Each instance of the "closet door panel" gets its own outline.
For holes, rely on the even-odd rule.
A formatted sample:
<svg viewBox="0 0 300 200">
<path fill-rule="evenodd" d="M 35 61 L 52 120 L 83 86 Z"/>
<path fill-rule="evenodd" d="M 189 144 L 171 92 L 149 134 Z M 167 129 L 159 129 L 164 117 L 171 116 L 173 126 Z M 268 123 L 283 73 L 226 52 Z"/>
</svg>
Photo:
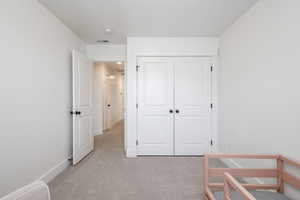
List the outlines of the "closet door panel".
<svg viewBox="0 0 300 200">
<path fill-rule="evenodd" d="M 139 66 L 138 73 L 138 146 L 137 144 L 138 155 L 174 155 L 174 137 L 173 139 L 174 131 L 174 115 L 169 111 L 173 109 L 174 94 L 173 91 L 174 73 L 172 64 L 168 59 L 162 58 L 140 58 L 138 61 Z"/>
<path fill-rule="evenodd" d="M 210 58 L 204 58 L 182 58 L 175 59 L 174 65 L 175 81 L 174 89 L 175 93 L 175 110 L 179 111 L 175 115 L 175 155 L 202 155 L 209 150 L 210 132 L 210 114 L 211 110 L 210 105 L 210 85 L 211 81 L 210 66 Z"/>
</svg>

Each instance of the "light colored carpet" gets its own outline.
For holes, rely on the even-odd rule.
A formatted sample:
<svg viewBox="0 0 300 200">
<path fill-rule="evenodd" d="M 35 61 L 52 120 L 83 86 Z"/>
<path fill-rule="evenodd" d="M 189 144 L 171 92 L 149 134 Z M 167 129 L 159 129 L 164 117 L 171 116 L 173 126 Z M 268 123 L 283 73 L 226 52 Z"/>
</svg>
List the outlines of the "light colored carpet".
<svg viewBox="0 0 300 200">
<path fill-rule="evenodd" d="M 70 167 L 57 177 L 49 184 L 52 198 L 54 200 L 149 200 L 202 200 L 202 157 L 148 157 L 126 158 L 123 149 L 123 123 L 119 123 L 111 130 L 103 135 L 95 137 L 95 151 L 74 167 Z M 217 162 L 212 164 L 219 166 L 223 164 Z"/>
</svg>

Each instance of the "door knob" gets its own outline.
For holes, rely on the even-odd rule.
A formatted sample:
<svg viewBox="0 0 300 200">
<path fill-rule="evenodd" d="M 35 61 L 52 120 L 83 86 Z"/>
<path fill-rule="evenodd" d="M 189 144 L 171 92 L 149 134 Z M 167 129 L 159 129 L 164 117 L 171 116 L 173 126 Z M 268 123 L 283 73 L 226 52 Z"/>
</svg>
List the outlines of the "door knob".
<svg viewBox="0 0 300 200">
<path fill-rule="evenodd" d="M 107 107 L 110 107 L 112 105 L 108 104 Z"/>
<path fill-rule="evenodd" d="M 171 109 L 170 108 L 169 113 L 173 113 L 173 110 Z"/>
<path fill-rule="evenodd" d="M 79 111 L 70 111 L 70 114 L 73 115 L 80 115 L 82 113 Z"/>
<path fill-rule="evenodd" d="M 179 113 L 180 111 L 178 109 L 174 112 Z"/>
</svg>

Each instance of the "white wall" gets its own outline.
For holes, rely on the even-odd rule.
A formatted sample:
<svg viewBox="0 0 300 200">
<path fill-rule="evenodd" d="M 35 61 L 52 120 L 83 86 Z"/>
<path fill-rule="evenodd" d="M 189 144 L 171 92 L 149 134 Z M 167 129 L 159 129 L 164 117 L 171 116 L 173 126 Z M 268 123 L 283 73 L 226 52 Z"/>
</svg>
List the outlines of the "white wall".
<svg viewBox="0 0 300 200">
<path fill-rule="evenodd" d="M 112 68 L 114 64 L 109 63 L 111 64 L 105 64 L 105 75 L 104 84 L 106 85 L 105 90 L 104 97 L 106 100 L 106 96 L 110 101 L 105 104 L 109 104 L 112 106 L 106 109 L 109 109 L 109 115 L 108 115 L 104 117 L 108 117 L 109 122 L 108 123 L 108 128 L 110 128 L 116 123 L 123 119 L 124 115 L 123 114 L 123 76 L 118 72 L 117 72 Z M 110 75 L 114 75 L 116 77 L 113 79 L 108 79 L 110 78 L 106 77 Z"/>
<path fill-rule="evenodd" d="M 157 37 L 153 38 L 137 37 L 128 37 L 127 40 L 127 64 L 125 67 L 125 83 L 126 86 L 125 93 L 125 150 L 128 157 L 136 157 L 136 141 L 137 137 L 136 124 L 137 124 L 136 109 L 137 98 L 136 97 L 137 93 L 136 88 L 137 84 L 136 73 L 137 57 L 140 56 L 212 56 L 214 63 L 216 71 L 217 69 L 217 65 L 216 60 L 218 52 L 218 38 L 163 38 Z M 216 130 L 214 130 L 213 137 L 217 142 L 216 133 L 215 135 Z M 215 102 L 215 111 L 217 108 L 217 102 Z M 215 114 L 212 115 L 215 117 Z"/>
<path fill-rule="evenodd" d="M 67 158 L 71 155 L 71 117 L 69 113 L 71 106 L 71 52 L 73 48 L 83 51 L 85 50 L 83 42 L 46 9 L 35 0 L 11 0 L 1 1 L 0 12 L 0 30 L 1 42 L 0 49 L 1 55 L 0 66 L 0 89 L 1 93 L 0 104 L 1 115 L 0 120 L 0 166 L 0 197 L 24 185 L 41 177 L 46 181 L 68 164 Z"/>
<path fill-rule="evenodd" d="M 118 103 L 119 107 L 118 112 L 118 120 L 121 121 L 119 120 L 124 120 L 124 88 L 125 90 L 124 85 L 124 75 L 123 75 L 119 73 L 117 76 L 117 83 L 118 99 Z"/>
<path fill-rule="evenodd" d="M 123 76 L 119 73 L 114 76 L 117 78 L 109 80 L 110 81 L 112 86 L 111 88 L 112 106 L 112 116 L 111 121 L 112 119 L 112 124 L 114 124 L 118 122 L 123 119 Z"/>
<path fill-rule="evenodd" d="M 87 55 L 92 59 L 95 61 L 108 61 L 106 62 L 115 61 L 125 61 L 126 57 L 126 46 L 124 45 L 87 45 L 86 50 L 87 48 Z"/>
<path fill-rule="evenodd" d="M 299 10 L 300 6 L 300 1 L 296 0 L 261 0 L 250 10 L 244 15 L 221 36 L 220 62 L 221 62 L 219 89 L 220 115 L 220 146 L 222 152 L 241 153 L 279 153 L 296 160 L 300 161 L 300 153 L 299 149 L 300 139 L 300 125 L 299 121 L 300 111 L 300 96 L 299 89 L 300 81 L 299 77 L 300 71 L 300 62 L 299 58 L 300 46 L 300 28 L 299 24 L 300 14 Z M 257 165 L 257 163 L 237 162 L 242 166 Z M 299 195 L 293 194 L 294 192 L 288 189 L 288 194 L 299 200 Z M 268 164 L 260 162 L 264 165 Z"/>
<path fill-rule="evenodd" d="M 104 95 L 110 95 L 110 100 L 111 107 L 109 108 L 110 112 L 110 119 L 109 117 L 110 123 L 109 121 L 110 128 L 115 124 L 121 120 L 123 119 L 123 100 L 122 89 L 123 91 L 122 84 L 122 76 L 119 74 L 115 74 L 115 79 L 106 79 L 105 85 L 106 84 L 109 86 L 107 87 L 106 88 L 106 94 Z"/>
<path fill-rule="evenodd" d="M 105 68 L 105 64 L 103 63 L 95 63 L 94 70 L 94 120 L 93 127 L 95 135 L 99 135 L 103 133 L 104 127 L 104 113 L 103 115 L 104 109 L 104 88 Z"/>
</svg>

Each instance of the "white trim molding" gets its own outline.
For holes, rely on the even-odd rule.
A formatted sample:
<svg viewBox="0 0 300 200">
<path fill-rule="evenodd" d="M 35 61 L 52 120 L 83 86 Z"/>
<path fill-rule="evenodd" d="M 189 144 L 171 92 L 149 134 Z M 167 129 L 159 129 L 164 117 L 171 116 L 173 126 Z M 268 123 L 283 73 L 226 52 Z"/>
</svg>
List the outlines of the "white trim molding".
<svg viewBox="0 0 300 200">
<path fill-rule="evenodd" d="M 48 183 L 52 180 L 58 175 L 70 166 L 70 159 L 71 157 L 68 158 L 62 161 L 53 167 L 40 177 L 38 180 L 42 181 L 46 183 Z"/>
<path fill-rule="evenodd" d="M 100 130 L 95 130 L 94 133 L 95 136 L 100 135 L 104 134 L 103 133 L 103 131 L 99 129 Z"/>
<path fill-rule="evenodd" d="M 205 56 L 212 57 L 214 61 L 213 61 L 215 70 L 217 71 L 219 39 L 215 37 L 178 37 L 180 38 L 172 37 L 127 37 L 127 62 L 125 66 L 125 116 L 125 149 L 127 157 L 136 157 L 137 155 L 136 149 L 137 131 L 137 114 L 136 110 L 137 96 L 137 79 L 136 73 L 137 57 L 142 56 L 155 56 L 182 57 Z M 215 151 L 217 148 L 217 121 L 212 124 L 214 125 L 212 138 L 214 141 L 214 145 L 211 151 Z M 217 120 L 217 95 L 216 97 L 217 91 L 213 91 L 213 95 L 214 105 L 215 106 L 213 119 Z M 215 88 L 217 90 L 217 84 Z M 215 75 L 213 78 L 216 79 Z"/>
</svg>

